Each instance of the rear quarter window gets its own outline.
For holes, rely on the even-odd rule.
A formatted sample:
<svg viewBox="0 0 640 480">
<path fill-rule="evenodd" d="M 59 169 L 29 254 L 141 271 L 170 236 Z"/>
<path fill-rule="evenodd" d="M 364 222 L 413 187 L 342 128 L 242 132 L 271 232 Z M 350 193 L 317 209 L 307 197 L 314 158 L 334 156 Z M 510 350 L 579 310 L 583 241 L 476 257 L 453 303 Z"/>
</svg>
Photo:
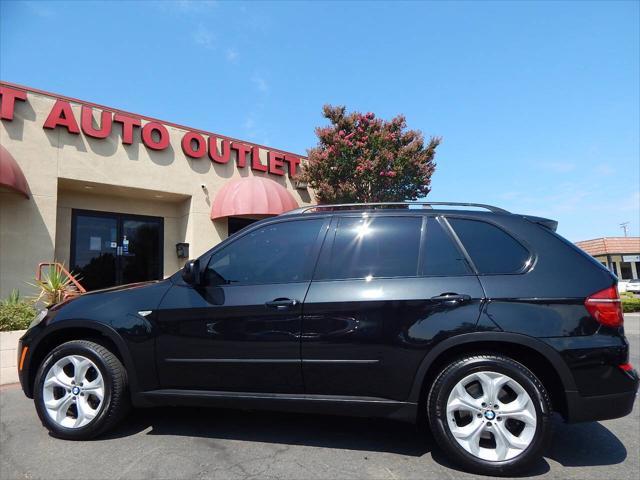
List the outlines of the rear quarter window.
<svg viewBox="0 0 640 480">
<path fill-rule="evenodd" d="M 499 274 L 520 273 L 525 267 L 530 257 L 530 252 L 509 234 L 500 228 L 484 221 L 455 218 L 447 218 L 448 221 L 464 246 L 480 274 Z"/>
</svg>

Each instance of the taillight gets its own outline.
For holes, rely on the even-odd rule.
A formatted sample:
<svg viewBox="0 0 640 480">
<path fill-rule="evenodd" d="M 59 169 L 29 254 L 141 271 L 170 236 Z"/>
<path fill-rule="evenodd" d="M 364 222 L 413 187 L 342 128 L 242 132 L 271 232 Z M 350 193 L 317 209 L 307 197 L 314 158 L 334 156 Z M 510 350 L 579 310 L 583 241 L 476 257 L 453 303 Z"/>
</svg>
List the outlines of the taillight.
<svg viewBox="0 0 640 480">
<path fill-rule="evenodd" d="M 593 317 L 602 325 L 610 327 L 619 327 L 623 325 L 623 312 L 620 299 L 617 288 L 614 285 L 608 288 L 595 293 L 589 296 L 585 301 L 585 307 Z"/>
<path fill-rule="evenodd" d="M 631 363 L 624 363 L 626 364 L 621 364 L 617 366 L 622 370 L 626 372 L 633 370 L 633 367 Z"/>
</svg>

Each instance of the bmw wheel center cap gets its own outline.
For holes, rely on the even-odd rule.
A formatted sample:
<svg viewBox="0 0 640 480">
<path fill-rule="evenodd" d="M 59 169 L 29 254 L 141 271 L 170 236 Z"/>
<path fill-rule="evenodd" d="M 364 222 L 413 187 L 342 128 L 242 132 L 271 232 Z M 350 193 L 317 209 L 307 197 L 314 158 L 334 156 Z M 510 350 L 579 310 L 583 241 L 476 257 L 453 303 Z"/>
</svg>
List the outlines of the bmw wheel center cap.
<svg viewBox="0 0 640 480">
<path fill-rule="evenodd" d="M 494 411 L 490 410 L 486 410 L 488 411 L 485 411 L 484 415 L 487 420 L 492 420 L 494 419 L 496 415 Z"/>
</svg>

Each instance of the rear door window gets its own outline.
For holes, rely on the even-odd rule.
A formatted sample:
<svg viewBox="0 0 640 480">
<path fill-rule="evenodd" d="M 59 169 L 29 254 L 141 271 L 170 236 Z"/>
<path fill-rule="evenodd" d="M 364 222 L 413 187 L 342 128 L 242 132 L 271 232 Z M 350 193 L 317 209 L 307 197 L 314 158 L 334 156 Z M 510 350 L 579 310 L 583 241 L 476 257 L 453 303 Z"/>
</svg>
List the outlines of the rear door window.
<svg viewBox="0 0 640 480">
<path fill-rule="evenodd" d="M 529 251 L 516 240 L 502 229 L 486 222 L 459 218 L 447 218 L 448 221 L 458 236 L 479 272 L 483 274 L 501 274 L 516 273 L 522 271 L 530 257 Z"/>
<path fill-rule="evenodd" d="M 422 267 L 423 267 L 422 274 L 426 276 L 448 276 L 463 275 L 472 273 L 470 268 L 462 252 L 458 249 L 450 235 L 446 232 L 440 223 L 433 217 L 429 217 L 427 220 L 425 236 L 425 247 L 423 252 Z"/>
<path fill-rule="evenodd" d="M 418 272 L 418 261 L 422 219 L 418 217 L 346 217 L 338 218 L 333 243 L 327 242 L 323 251 L 319 268 L 316 278 L 321 280 L 358 279 L 369 279 L 383 277 L 416 277 Z"/>
</svg>

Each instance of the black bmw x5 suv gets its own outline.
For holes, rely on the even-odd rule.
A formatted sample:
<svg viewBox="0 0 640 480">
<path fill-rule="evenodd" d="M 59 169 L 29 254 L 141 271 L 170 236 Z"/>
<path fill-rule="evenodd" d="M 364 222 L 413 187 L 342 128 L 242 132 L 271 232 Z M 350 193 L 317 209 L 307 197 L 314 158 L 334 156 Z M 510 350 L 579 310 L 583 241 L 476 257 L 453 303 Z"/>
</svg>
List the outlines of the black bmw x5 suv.
<svg viewBox="0 0 640 480">
<path fill-rule="evenodd" d="M 42 423 L 57 437 L 78 440 L 91 438 L 115 426 L 131 406 L 186 405 L 275 409 L 382 417 L 427 424 L 439 446 L 464 468 L 485 474 L 507 474 L 525 468 L 542 455 L 551 433 L 551 413 L 558 412 L 568 423 L 622 417 L 632 411 L 639 375 L 628 362 L 628 347 L 615 277 L 598 262 L 555 233 L 556 221 L 514 214 L 485 205 L 429 203 L 407 208 L 406 204 L 310 207 L 260 221 L 233 235 L 166 280 L 88 293 L 41 312 L 19 343 L 19 376 L 25 394 L 33 400 Z"/>
</svg>

